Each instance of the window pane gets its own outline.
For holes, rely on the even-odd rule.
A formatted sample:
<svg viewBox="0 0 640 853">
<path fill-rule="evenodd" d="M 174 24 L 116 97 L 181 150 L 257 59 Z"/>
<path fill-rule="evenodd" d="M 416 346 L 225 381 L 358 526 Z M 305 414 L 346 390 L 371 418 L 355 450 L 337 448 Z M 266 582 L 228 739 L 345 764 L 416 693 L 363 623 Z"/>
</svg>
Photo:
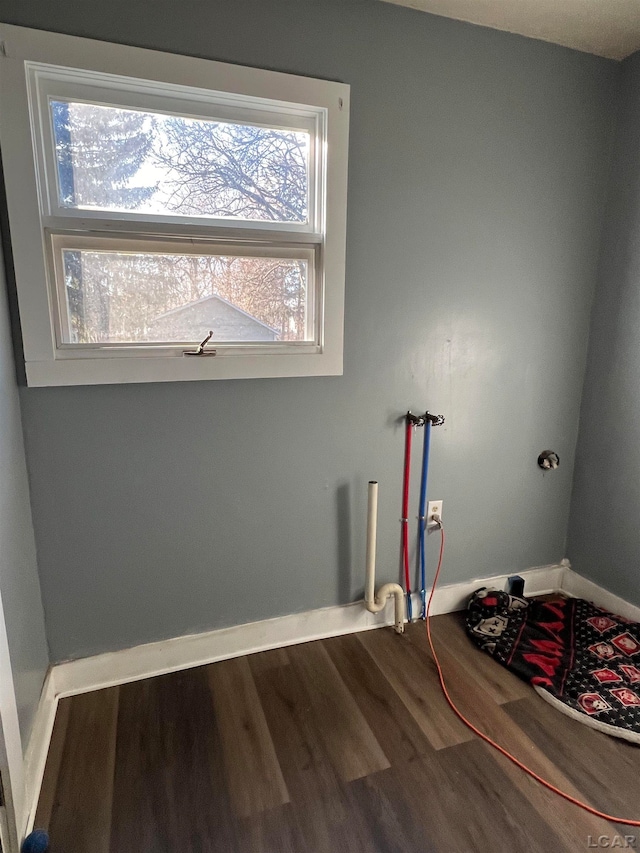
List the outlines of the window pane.
<svg viewBox="0 0 640 853">
<path fill-rule="evenodd" d="M 312 341 L 307 334 L 310 319 L 307 314 L 308 264 L 306 259 L 279 258 L 94 251 L 65 248 L 62 252 L 68 315 L 66 343 L 198 343 L 212 330 L 212 342 Z"/>
<path fill-rule="evenodd" d="M 91 104 L 50 101 L 58 172 L 59 204 L 68 208 L 265 221 L 306 223 L 309 215 L 309 133 L 235 123 L 196 119 Z"/>
</svg>

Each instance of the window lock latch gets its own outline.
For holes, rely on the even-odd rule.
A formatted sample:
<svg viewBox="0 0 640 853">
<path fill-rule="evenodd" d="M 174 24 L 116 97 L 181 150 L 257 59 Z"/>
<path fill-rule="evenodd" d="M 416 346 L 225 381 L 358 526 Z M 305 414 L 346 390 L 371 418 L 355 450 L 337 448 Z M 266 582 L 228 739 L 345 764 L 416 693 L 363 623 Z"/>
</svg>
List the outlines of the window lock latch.
<svg viewBox="0 0 640 853">
<path fill-rule="evenodd" d="M 183 351 L 183 356 L 214 356 L 218 353 L 216 349 L 204 349 L 213 336 L 213 331 L 209 331 L 208 335 L 204 339 L 199 345 L 196 350 L 187 351 Z"/>
</svg>

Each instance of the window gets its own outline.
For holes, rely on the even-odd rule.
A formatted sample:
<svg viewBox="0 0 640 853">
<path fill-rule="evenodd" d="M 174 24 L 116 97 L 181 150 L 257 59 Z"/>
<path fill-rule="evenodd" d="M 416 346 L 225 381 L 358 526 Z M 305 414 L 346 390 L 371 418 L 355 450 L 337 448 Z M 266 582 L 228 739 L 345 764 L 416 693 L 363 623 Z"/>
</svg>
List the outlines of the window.
<svg viewBox="0 0 640 853">
<path fill-rule="evenodd" d="M 341 374 L 349 86 L 2 25 L 3 55 L 0 59 L 0 134 L 28 384 L 43 385 Z M 211 333 L 202 353 L 216 357 L 188 358 Z"/>
</svg>

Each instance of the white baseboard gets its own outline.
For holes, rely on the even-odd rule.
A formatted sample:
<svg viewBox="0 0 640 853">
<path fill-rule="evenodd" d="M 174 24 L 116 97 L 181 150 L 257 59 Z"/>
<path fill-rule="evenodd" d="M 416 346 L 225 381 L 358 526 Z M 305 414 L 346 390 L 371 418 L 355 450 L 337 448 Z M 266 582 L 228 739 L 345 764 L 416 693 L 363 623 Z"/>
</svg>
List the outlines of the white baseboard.
<svg viewBox="0 0 640 853">
<path fill-rule="evenodd" d="M 60 697 L 77 694 L 261 651 L 380 627 L 393 624 L 393 604 L 390 598 L 388 606 L 378 614 L 369 613 L 360 601 L 350 604 L 333 606 L 146 644 L 123 650 L 61 663 L 52 668 L 56 694 Z M 504 587 L 509 576 L 505 574 L 442 586 L 436 590 L 431 611 L 435 615 L 463 609 L 472 591 L 483 585 Z M 558 565 L 531 569 L 520 574 L 525 578 L 527 591 L 536 594 L 558 589 L 564 568 Z M 413 615 L 420 613 L 419 594 L 413 593 Z"/>
<path fill-rule="evenodd" d="M 32 830 L 50 742 L 58 703 L 58 697 L 55 690 L 54 670 L 50 668 L 45 679 L 24 759 L 25 810 L 23 831 L 25 836 Z"/>
<path fill-rule="evenodd" d="M 378 614 L 369 613 L 361 602 L 324 608 L 146 644 L 123 650 L 60 663 L 52 667 L 45 683 L 26 757 L 28 819 L 27 832 L 32 830 L 58 699 L 64 697 L 151 677 L 256 652 L 380 627 L 393 624 L 393 606 L 391 598 L 386 609 Z M 588 598 L 598 605 L 640 622 L 640 609 L 628 603 L 574 572 L 565 559 L 561 564 L 534 568 L 517 573 L 525 579 L 525 594 L 532 595 L 563 591 L 572 596 Z M 441 586 L 435 591 L 431 614 L 436 615 L 464 609 L 471 594 L 481 586 L 505 588 L 509 575 L 504 574 Z M 414 616 L 420 612 L 420 597 L 415 592 L 412 599 Z"/>
<path fill-rule="evenodd" d="M 640 607 L 627 601 L 577 573 L 566 564 L 562 580 L 562 590 L 572 597 L 585 599 L 591 601 L 597 606 L 636 622 L 640 622 Z"/>
</svg>

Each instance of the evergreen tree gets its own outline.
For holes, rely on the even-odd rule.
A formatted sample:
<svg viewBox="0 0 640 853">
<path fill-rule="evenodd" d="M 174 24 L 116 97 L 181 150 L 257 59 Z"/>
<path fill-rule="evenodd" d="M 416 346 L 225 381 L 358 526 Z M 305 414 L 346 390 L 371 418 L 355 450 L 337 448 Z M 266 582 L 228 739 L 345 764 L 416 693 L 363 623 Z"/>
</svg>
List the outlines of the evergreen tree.
<svg viewBox="0 0 640 853">
<path fill-rule="evenodd" d="M 129 210 L 139 209 L 156 191 L 156 186 L 131 184 L 149 155 L 153 145 L 153 118 L 147 113 L 79 103 L 53 102 L 52 111 L 62 202 L 66 206 Z"/>
</svg>

